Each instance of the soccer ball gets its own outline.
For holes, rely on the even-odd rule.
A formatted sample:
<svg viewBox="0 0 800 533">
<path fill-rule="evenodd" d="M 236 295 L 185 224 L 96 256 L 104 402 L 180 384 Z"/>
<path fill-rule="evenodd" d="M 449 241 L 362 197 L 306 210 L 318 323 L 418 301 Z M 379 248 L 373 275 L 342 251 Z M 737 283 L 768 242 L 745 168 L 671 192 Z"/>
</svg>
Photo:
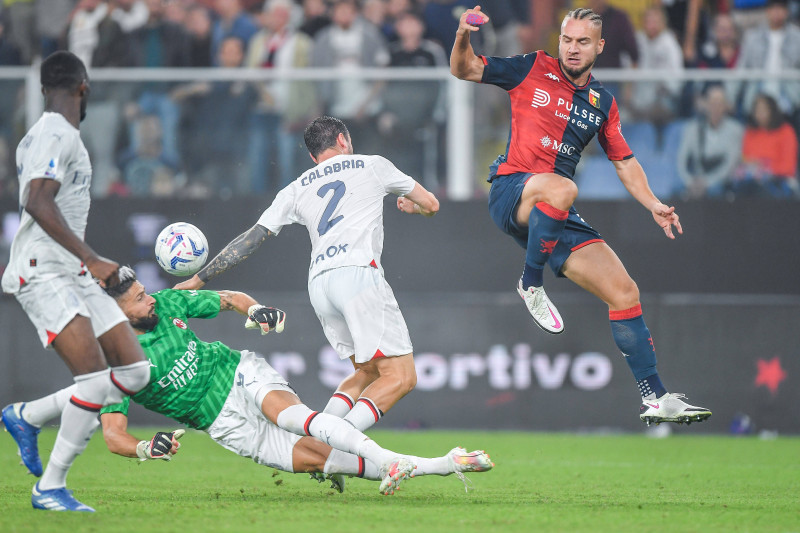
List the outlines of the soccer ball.
<svg viewBox="0 0 800 533">
<path fill-rule="evenodd" d="M 177 222 L 169 225 L 161 231 L 157 238 L 155 246 L 155 254 L 157 262 L 167 273 L 177 276 L 191 276 L 200 270 L 208 259 L 208 244 L 205 236 L 198 228 L 191 224 L 183 222 Z"/>
</svg>

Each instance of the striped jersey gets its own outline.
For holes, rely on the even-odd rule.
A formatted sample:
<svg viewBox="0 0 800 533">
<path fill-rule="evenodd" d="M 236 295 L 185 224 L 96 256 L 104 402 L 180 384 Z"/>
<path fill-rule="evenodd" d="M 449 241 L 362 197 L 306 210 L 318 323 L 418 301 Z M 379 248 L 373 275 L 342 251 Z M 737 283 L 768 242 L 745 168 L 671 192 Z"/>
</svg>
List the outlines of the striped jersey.
<svg viewBox="0 0 800 533">
<path fill-rule="evenodd" d="M 557 59 L 541 51 L 509 57 L 481 57 L 484 63 L 482 83 L 496 85 L 508 91 L 511 107 L 511 124 L 506 153 L 500 156 L 493 166 L 489 182 L 496 175 L 506 175 L 519 172 L 530 173 L 553 173 L 572 179 L 583 150 L 596 134 L 608 158 L 615 161 L 629 158 L 633 155 L 622 134 L 618 108 L 614 97 L 592 75 L 586 84 L 579 87 L 566 78 Z"/>
<path fill-rule="evenodd" d="M 81 139 L 79 131 L 61 113 L 45 112 L 19 143 L 16 153 L 17 172 L 19 181 L 19 203 L 22 208 L 19 228 L 12 243 L 9 261 L 2 279 L 2 289 L 8 293 L 17 293 L 24 284 L 39 281 L 44 281 L 65 275 L 77 275 L 84 272 L 82 262 L 47 234 L 24 208 L 28 201 L 31 182 L 36 179 L 53 179 L 61 184 L 54 200 L 69 228 L 79 239 L 83 240 L 90 206 L 90 190 L 92 169 L 88 153 Z"/>
<path fill-rule="evenodd" d="M 383 217 L 383 199 L 387 194 L 406 195 L 414 189 L 416 181 L 396 168 L 391 162 L 381 156 L 356 154 L 331 157 L 305 173 L 280 191 L 271 205 L 263 213 L 257 223 L 276 235 L 286 225 L 297 222 L 307 227 L 312 244 L 309 279 L 326 270 L 346 266 L 373 266 L 379 269 L 384 238 Z"/>
<path fill-rule="evenodd" d="M 187 291 L 167 289 L 151 295 L 156 299 L 155 310 L 159 317 L 158 324 L 152 331 L 139 335 L 138 339 L 150 364 L 150 382 L 145 388 L 132 396 L 133 401 L 148 409 L 167 416 L 195 429 L 207 429 L 217 417 L 233 386 L 235 371 L 241 359 L 240 352 L 231 349 L 220 342 L 207 343 L 199 339 L 187 324 L 188 318 L 213 318 L 220 312 L 220 297 L 216 291 Z M 127 415 L 129 402 L 127 396 L 122 403 L 104 407 L 100 413 L 122 412 Z"/>
</svg>

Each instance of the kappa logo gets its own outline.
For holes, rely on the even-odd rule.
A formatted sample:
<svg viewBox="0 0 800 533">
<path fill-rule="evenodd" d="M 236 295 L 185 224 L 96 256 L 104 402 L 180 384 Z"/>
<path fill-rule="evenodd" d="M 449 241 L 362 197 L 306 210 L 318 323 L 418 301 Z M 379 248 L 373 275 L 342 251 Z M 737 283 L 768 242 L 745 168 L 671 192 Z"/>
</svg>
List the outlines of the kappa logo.
<svg viewBox="0 0 800 533">
<path fill-rule="evenodd" d="M 172 323 L 177 327 L 184 330 L 188 329 L 186 323 L 179 318 L 173 318 Z"/>
<path fill-rule="evenodd" d="M 535 108 L 547 106 L 550 102 L 551 98 L 549 93 L 539 88 L 536 88 L 533 96 L 531 106 Z"/>
<path fill-rule="evenodd" d="M 550 72 L 549 72 L 545 74 L 545 77 L 549 78 L 557 82 L 560 82 L 560 80 L 558 76 Z"/>
</svg>

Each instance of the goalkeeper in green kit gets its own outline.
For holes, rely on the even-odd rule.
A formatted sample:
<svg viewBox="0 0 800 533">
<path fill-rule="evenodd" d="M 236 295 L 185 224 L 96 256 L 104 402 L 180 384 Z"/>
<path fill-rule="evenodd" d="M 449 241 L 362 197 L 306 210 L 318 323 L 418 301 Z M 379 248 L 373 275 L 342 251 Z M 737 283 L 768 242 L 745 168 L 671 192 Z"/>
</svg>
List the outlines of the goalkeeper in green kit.
<svg viewBox="0 0 800 533">
<path fill-rule="evenodd" d="M 129 398 L 150 410 L 163 414 L 192 428 L 205 431 L 222 446 L 257 463 L 290 472 L 309 472 L 321 481 L 326 475 L 336 490 L 343 491 L 345 475 L 381 481 L 380 492 L 391 495 L 403 479 L 425 474 L 446 475 L 490 470 L 493 465 L 484 451 L 469 452 L 456 447 L 443 457 L 425 458 L 402 455 L 383 448 L 347 422 L 335 416 L 313 411 L 303 404 L 286 380 L 262 358 L 249 351 L 235 351 L 220 342 L 207 343 L 197 337 L 187 324 L 190 318 L 215 318 L 220 311 L 233 310 L 248 316 L 244 327 L 262 330 L 262 334 L 282 331 L 286 315 L 282 310 L 259 305 L 251 296 L 235 291 L 188 291 L 168 289 L 149 295 L 128 266 L 119 270 L 120 284 L 106 290 L 116 301 L 129 320 L 150 363 L 150 380 L 148 386 Z M 24 464 L 35 475 L 41 475 L 41 462 L 38 454 L 37 435 L 41 426 L 58 415 L 71 394 L 71 387 L 38 400 L 14 404 L 3 409 L 3 422 L 16 441 Z M 128 457 L 169 460 L 179 447 L 178 440 L 184 431 L 159 432 L 150 440 L 139 440 L 127 432 L 128 400 L 127 396 L 122 403 L 103 407 L 100 417 L 105 441 L 112 452 Z"/>
</svg>

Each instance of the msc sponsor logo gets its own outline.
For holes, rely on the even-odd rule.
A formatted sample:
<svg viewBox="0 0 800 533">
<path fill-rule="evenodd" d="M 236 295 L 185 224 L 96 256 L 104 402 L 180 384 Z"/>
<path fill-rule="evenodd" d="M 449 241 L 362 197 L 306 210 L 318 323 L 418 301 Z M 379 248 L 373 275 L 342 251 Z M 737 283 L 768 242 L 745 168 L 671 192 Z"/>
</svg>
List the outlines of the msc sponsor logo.
<svg viewBox="0 0 800 533">
<path fill-rule="evenodd" d="M 549 93 L 539 88 L 536 88 L 532 99 L 531 107 L 537 108 L 546 106 L 550 103 L 551 99 Z"/>
<path fill-rule="evenodd" d="M 572 155 L 576 153 L 576 148 L 573 146 L 566 143 L 560 142 L 555 139 L 553 139 L 546 135 L 540 139 L 541 145 L 545 148 L 549 147 L 553 150 L 561 154 L 568 155 Z"/>
<path fill-rule="evenodd" d="M 545 77 L 549 78 L 557 82 L 561 82 L 560 81 L 559 77 L 554 74 L 550 72 L 549 72 L 545 74 Z"/>
</svg>

